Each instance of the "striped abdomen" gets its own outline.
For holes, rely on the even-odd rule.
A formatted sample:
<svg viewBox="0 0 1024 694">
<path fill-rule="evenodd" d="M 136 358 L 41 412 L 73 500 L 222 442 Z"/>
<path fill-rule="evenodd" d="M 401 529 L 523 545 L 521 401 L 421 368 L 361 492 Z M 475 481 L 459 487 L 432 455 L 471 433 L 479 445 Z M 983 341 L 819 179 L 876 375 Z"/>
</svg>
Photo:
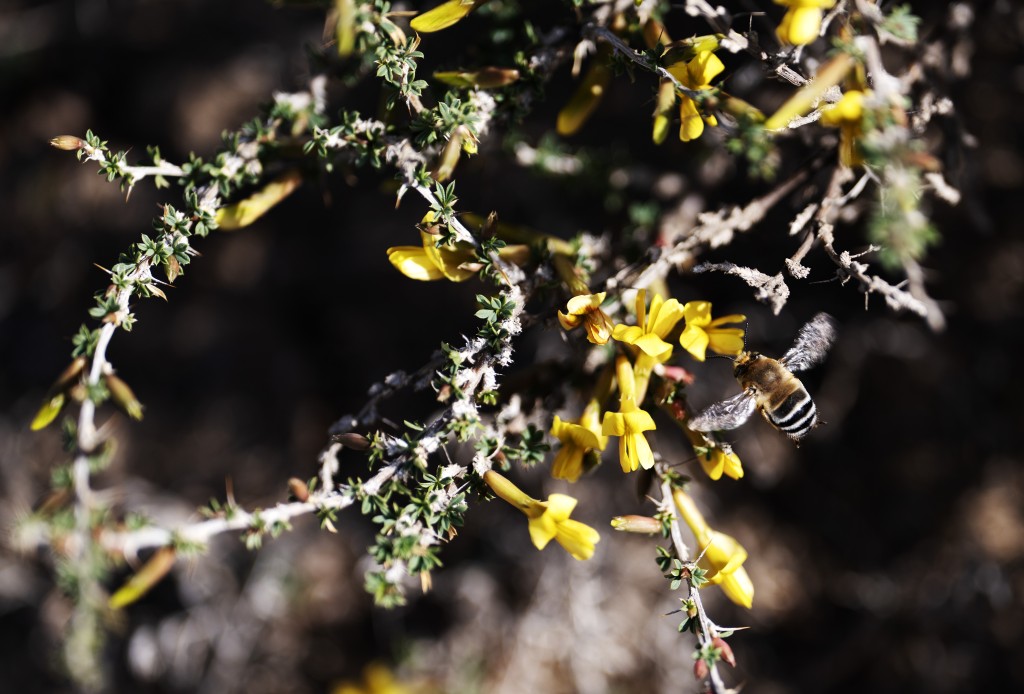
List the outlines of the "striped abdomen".
<svg viewBox="0 0 1024 694">
<path fill-rule="evenodd" d="M 797 387 L 775 407 L 764 411 L 766 417 L 773 425 L 792 438 L 797 440 L 802 438 L 817 424 L 817 414 L 816 407 L 807 390 L 797 381 Z"/>
</svg>

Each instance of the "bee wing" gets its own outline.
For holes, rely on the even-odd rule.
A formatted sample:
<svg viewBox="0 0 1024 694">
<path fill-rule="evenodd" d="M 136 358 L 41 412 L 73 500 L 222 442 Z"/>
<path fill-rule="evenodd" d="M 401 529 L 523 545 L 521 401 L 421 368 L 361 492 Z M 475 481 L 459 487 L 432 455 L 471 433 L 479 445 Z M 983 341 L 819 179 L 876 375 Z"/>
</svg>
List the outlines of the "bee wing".
<svg viewBox="0 0 1024 694">
<path fill-rule="evenodd" d="M 801 328 L 792 348 L 780 359 L 780 363 L 792 372 L 796 372 L 808 369 L 821 362 L 833 342 L 836 333 L 835 322 L 831 316 L 825 313 L 819 313 Z"/>
<path fill-rule="evenodd" d="M 689 428 L 695 431 L 709 431 L 735 429 L 741 425 L 752 415 L 756 408 L 755 398 L 749 392 L 744 392 L 712 405 L 691 419 L 688 424 Z"/>
</svg>

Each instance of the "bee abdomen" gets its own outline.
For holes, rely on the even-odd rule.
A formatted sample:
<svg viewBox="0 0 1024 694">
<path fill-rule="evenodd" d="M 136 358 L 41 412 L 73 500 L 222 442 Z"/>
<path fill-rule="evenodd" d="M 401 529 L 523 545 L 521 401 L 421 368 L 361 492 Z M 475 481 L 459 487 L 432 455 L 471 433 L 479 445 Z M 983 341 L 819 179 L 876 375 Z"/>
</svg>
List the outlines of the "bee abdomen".
<svg viewBox="0 0 1024 694">
<path fill-rule="evenodd" d="M 795 439 L 803 438 L 817 422 L 816 406 L 807 391 L 801 387 L 796 390 L 783 400 L 777 408 L 767 413 L 769 421 L 780 430 Z"/>
</svg>

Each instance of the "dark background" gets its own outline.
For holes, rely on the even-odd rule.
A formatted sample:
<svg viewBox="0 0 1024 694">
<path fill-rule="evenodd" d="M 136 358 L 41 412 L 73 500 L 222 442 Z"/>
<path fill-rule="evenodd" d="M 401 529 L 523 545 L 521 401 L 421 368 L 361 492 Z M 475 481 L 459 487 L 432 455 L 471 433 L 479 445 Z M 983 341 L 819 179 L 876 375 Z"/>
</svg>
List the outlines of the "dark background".
<svg viewBox="0 0 1024 694">
<path fill-rule="evenodd" d="M 708 592 L 710 609 L 720 623 L 752 626 L 731 639 L 748 691 L 996 691 L 1024 687 L 1024 484 L 1020 448 L 1024 411 L 1016 366 L 1024 307 L 1024 242 L 1019 233 L 1024 12 L 1009 3 L 981 3 L 960 44 L 970 58 L 970 75 L 942 75 L 958 111 L 937 123 L 929 137 L 964 199 L 958 207 L 926 202 L 943 237 L 925 261 L 929 290 L 948 314 L 948 329 L 935 335 L 914 316 L 897 316 L 851 286 L 790 281 L 794 297 L 777 319 L 731 277 L 689 276 L 672 285 L 679 299 L 707 298 L 720 310 L 749 315 L 749 341 L 769 354 L 781 354 L 802 322 L 821 309 L 838 317 L 841 335 L 826 364 L 805 378 L 827 423 L 797 450 L 759 420 L 738 431 L 735 442 L 748 471 L 742 482 L 702 483 L 698 493 L 714 524 L 744 542 L 757 592 L 753 612 L 740 612 Z M 402 663 L 401 678 L 442 688 L 487 691 L 690 691 L 690 639 L 674 635 L 673 601 L 642 537 L 611 537 L 604 523 L 616 513 L 645 512 L 612 461 L 577 487 L 582 517 L 603 531 L 597 558 L 585 565 L 530 549 L 520 520 L 508 508 L 473 507 L 464 531 L 448 547 L 432 593 L 390 613 L 374 610 L 361 586 L 372 529 L 353 513 L 343 518 L 338 536 L 320 532 L 310 518 L 254 556 L 225 536 L 122 617 L 104 654 L 118 691 L 323 691 L 341 680 L 357 680 L 367 662 Z M 419 368 L 439 344 L 472 329 L 473 285 L 411 284 L 386 263 L 386 247 L 417 242 L 412 227 L 424 207 L 410 198 L 396 212 L 387 176 L 363 173 L 307 185 L 251 229 L 211 236 L 164 302 L 137 303 L 135 331 L 116 336 L 108 356 L 147 407 L 141 424 L 113 415 L 120 451 L 101 481 L 157 517 L 181 520 L 230 485 L 246 508 L 281 501 L 288 476 L 311 477 L 331 422 L 359 408 L 367 388 L 393 370 Z M 55 430 L 30 435 L 27 427 L 49 384 L 67 363 L 71 339 L 105 280 L 100 270 L 149 228 L 159 202 L 179 196 L 140 183 L 128 201 L 92 167 L 46 145 L 49 137 L 93 130 L 134 161 L 153 143 L 172 161 L 217 150 L 220 133 L 250 119 L 274 90 L 301 90 L 308 69 L 303 46 L 320 44 L 322 11 L 249 2 L 152 2 L 11 3 L 0 9 L 0 482 L 3 527 L 10 528 L 47 489 L 49 469 L 65 460 Z M 618 230 L 627 218 L 615 197 L 650 196 L 644 176 L 676 172 L 709 210 L 765 192 L 704 142 L 650 145 L 648 86 L 619 79 L 592 121 L 567 146 L 590 148 L 595 174 L 582 183 L 537 177 L 495 146 L 458 169 L 461 205 L 562 235 Z M 45 554 L 18 549 L 0 542 L 0 681 L 12 691 L 68 691 L 53 662 L 68 613 Z M 754 231 L 710 255 L 777 272 L 795 247 L 784 228 L 801 203 L 789 199 Z M 532 143 L 551 125 L 572 84 L 563 67 L 552 93 L 521 129 Z M 701 403 L 733 387 L 722 362 L 695 366 Z M 428 57 L 449 55 L 474 29 L 470 21 L 423 41 Z M 918 3 L 928 39 L 947 33 L 947 7 Z M 560 346 L 531 333 L 517 343 L 522 364 Z M 395 404 L 396 419 L 426 416 L 429 399 L 415 398 Z M 615 190 L 607 173 L 626 163 L 640 167 L 625 190 Z M 856 224 L 839 228 L 842 248 L 863 248 L 863 233 Z M 812 281 L 830 277 L 827 258 L 811 252 Z M 669 428 L 658 428 L 662 450 L 686 456 Z M 525 475 L 524 486 L 539 496 L 544 474 Z M 344 475 L 361 473 L 364 462 L 346 454 Z M 572 655 L 552 665 L 544 655 L 567 649 Z M 781 87 L 768 85 L 765 100 L 781 99 Z M 746 59 L 726 56 L 728 75 Z M 705 30 L 684 24 L 678 36 Z"/>
</svg>

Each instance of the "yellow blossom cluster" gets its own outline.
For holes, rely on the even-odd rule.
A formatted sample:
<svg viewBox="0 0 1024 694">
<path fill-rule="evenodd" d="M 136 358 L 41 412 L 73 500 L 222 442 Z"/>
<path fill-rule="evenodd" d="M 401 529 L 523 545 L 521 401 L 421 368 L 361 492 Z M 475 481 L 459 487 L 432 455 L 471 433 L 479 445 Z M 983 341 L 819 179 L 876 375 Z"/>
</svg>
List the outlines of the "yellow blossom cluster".
<svg viewBox="0 0 1024 694">
<path fill-rule="evenodd" d="M 666 300 L 659 294 L 654 295 L 648 308 L 645 290 L 638 290 L 635 303 L 636 325 L 617 324 L 609 330 L 610 322 L 600 307 L 605 297 L 605 293 L 580 295 L 569 300 L 566 313 L 559 312 L 559 321 L 567 329 L 586 324 L 589 341 L 602 345 L 610 337 L 635 349 L 633 364 L 624 354 L 616 357 L 615 372 L 620 404 L 618 411 L 605 411 L 600 430 L 596 426 L 603 394 L 596 395 L 578 422 L 566 422 L 556 417 L 550 433 L 562 442 L 552 473 L 555 477 L 575 481 L 581 473 L 583 456 L 593 450 L 603 450 L 609 436 L 619 437 L 619 460 L 624 473 L 654 467 L 654 454 L 644 433 L 657 428 L 650 413 L 641 408 L 654 369 L 672 358 L 673 346 L 668 340 L 680 321 L 686 321 L 678 341 L 694 358 L 703 361 L 709 348 L 721 354 L 738 355 L 743 349 L 743 329 L 724 326 L 744 321 L 746 316 L 735 314 L 712 319 L 710 302 L 692 301 L 683 305 L 673 298 Z M 724 475 L 737 479 L 742 476 L 742 467 L 737 456 L 718 447 L 707 447 L 702 441 L 694 449 L 707 452 L 700 457 L 703 468 L 714 480 Z"/>
</svg>

